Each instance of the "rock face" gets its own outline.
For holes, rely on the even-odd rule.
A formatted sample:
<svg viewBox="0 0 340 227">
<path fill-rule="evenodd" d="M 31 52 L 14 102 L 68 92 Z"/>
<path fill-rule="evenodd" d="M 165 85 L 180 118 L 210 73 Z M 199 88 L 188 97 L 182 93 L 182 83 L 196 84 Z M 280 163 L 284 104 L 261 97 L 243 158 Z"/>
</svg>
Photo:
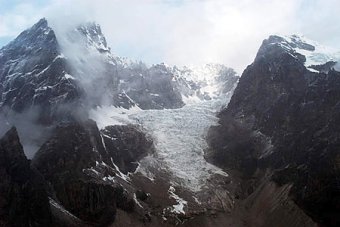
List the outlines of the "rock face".
<svg viewBox="0 0 340 227">
<path fill-rule="evenodd" d="M 106 150 L 110 158 L 109 163 L 115 163 L 124 174 L 135 171 L 138 165 L 136 162 L 148 154 L 152 153 L 153 149 L 153 141 L 145 136 L 145 133 L 135 127 L 131 125 L 116 125 L 114 126 L 107 126 L 105 129 L 101 130 L 101 133 Z"/>
<path fill-rule="evenodd" d="M 184 103 L 182 97 L 196 96 L 202 99 L 211 99 L 213 95 L 206 91 L 211 91 L 210 82 L 206 80 L 207 76 L 216 73 L 216 80 L 220 80 L 221 87 L 216 90 L 223 92 L 231 91 L 238 78 L 233 70 L 222 65 L 212 65 L 206 66 L 207 71 L 200 71 L 198 77 L 196 71 L 187 68 L 181 69 L 160 64 L 147 66 L 142 62 L 133 62 L 116 56 L 112 54 L 99 25 L 94 23 L 85 23 L 67 31 L 56 31 L 49 26 L 46 19 L 41 19 L 37 24 L 23 32 L 13 41 L 0 50 L 0 109 L 8 108 L 17 112 L 22 112 L 29 108 L 36 107 L 43 109 L 40 114 L 40 121 L 44 123 L 52 123 L 56 120 L 74 118 L 83 113 L 83 118 L 87 117 L 86 113 L 89 108 L 102 105 L 112 105 L 129 109 L 135 105 L 142 109 L 169 109 L 182 107 Z"/>
<path fill-rule="evenodd" d="M 313 73 L 305 67 L 306 57 L 291 49 L 286 48 L 288 41 L 280 37 L 272 36 L 263 42 L 254 62 L 245 70 L 241 78 L 228 107 L 219 113 L 220 125 L 211 129 L 209 135 L 209 142 L 212 148 L 211 152 L 207 154 L 207 158 L 213 162 L 228 169 L 235 169 L 241 172 L 248 181 L 259 171 L 265 172 L 266 169 L 270 171 L 271 180 L 280 186 L 291 184 L 289 196 L 299 207 L 315 221 L 326 226 L 338 226 L 340 219 L 336 213 L 339 208 L 339 180 L 340 171 L 339 160 L 340 154 L 338 149 L 340 141 L 339 134 L 340 130 L 339 123 L 340 73 L 332 69 L 326 72 Z M 261 177 L 254 181 L 253 185 L 245 197 L 257 188 Z M 301 47 L 312 51 L 313 47 L 307 43 L 297 42 Z M 295 47 L 293 42 L 289 47 Z"/>
<path fill-rule="evenodd" d="M 19 134 L 27 149 L 31 149 L 30 155 L 34 156 L 31 164 L 24 155 L 17 136 L 8 136 L 16 133 L 7 134 L 0 146 L 1 156 L 0 164 L 1 186 L 0 196 L 1 212 L 0 225 L 27 226 L 108 226 L 114 223 L 124 225 L 142 225 L 159 226 L 168 218 L 167 224 L 171 226 L 189 220 L 194 216 L 203 217 L 203 205 L 196 207 L 199 202 L 192 197 L 192 193 L 170 185 L 169 174 L 164 170 L 158 170 L 162 178 L 154 182 L 140 173 L 135 173 L 139 160 L 154 151 L 153 141 L 144 132 L 144 128 L 133 125 L 115 125 L 99 130 L 95 122 L 87 120 L 89 111 L 98 106 L 108 107 L 125 112 L 124 108 L 141 111 L 148 109 L 174 109 L 183 107 L 188 100 L 206 100 L 215 99 L 221 93 L 231 93 L 238 78 L 233 70 L 222 65 L 208 65 L 199 70 L 186 68 L 182 69 L 161 64 L 150 66 L 118 57 L 112 54 L 99 25 L 92 23 L 85 23 L 65 32 L 51 27 L 46 20 L 42 19 L 32 27 L 21 33 L 16 39 L 0 50 L 0 133 L 12 125 L 18 125 Z M 186 214 L 182 210 L 178 211 L 176 206 L 184 206 L 185 201 L 178 205 L 180 197 L 174 193 L 184 194 L 187 201 L 194 209 Z M 8 151 L 12 151 L 13 144 L 13 156 L 8 156 Z M 219 201 L 212 201 L 220 208 Z"/>
<path fill-rule="evenodd" d="M 179 108 L 184 105 L 182 99 L 180 90 L 176 86 L 176 84 L 172 81 L 173 77 L 173 70 L 163 64 L 159 64 L 148 67 L 142 63 L 131 63 L 127 66 L 123 65 L 118 65 L 118 77 L 120 82 L 117 88 L 118 93 L 118 97 L 125 96 L 131 100 L 132 107 L 136 105 L 142 109 L 150 109 Z M 114 103 L 118 106 L 123 106 L 120 99 L 119 102 Z"/>
<path fill-rule="evenodd" d="M 240 80 L 233 70 L 222 65 L 210 64 L 196 68 L 180 68 L 159 64 L 150 66 L 120 58 L 112 54 L 99 25 L 92 23 L 85 23 L 63 33 L 53 30 L 43 18 L 36 25 L 20 34 L 15 40 L 0 50 L 0 113 L 23 113 L 28 109 L 39 108 L 37 121 L 42 134 L 47 127 L 51 135 L 46 136 L 31 163 L 25 156 L 16 131 L 12 128 L 0 142 L 0 225 L 7 226 L 193 226 L 208 226 L 338 226 L 340 159 L 339 151 L 340 135 L 340 73 L 332 68 L 337 64 L 331 55 L 322 55 L 318 46 L 297 36 L 287 37 L 272 36 L 263 42 L 254 62 L 244 72 Z M 188 130 L 191 126 L 197 127 L 195 132 L 205 129 L 207 122 L 215 122 L 214 107 L 222 102 L 221 96 L 231 95 L 238 80 L 239 84 L 228 106 L 219 113 L 219 125 L 210 129 L 208 139 L 211 148 L 205 157 L 215 164 L 228 170 L 228 176 L 220 169 L 207 163 L 202 156 L 204 140 L 201 133 L 195 134 Z M 115 125 L 99 130 L 95 122 L 87 119 L 89 111 L 98 106 L 108 106 L 116 123 L 128 122 L 141 124 L 140 119 L 151 121 L 152 125 L 144 124 L 144 128 L 133 125 Z M 151 174 L 141 167 L 136 171 L 140 160 L 155 150 L 153 142 L 144 130 L 157 134 L 159 148 L 167 148 L 154 153 L 160 158 L 173 157 L 163 169 L 151 156 L 142 160 L 149 161 Z M 184 177 L 181 185 L 171 181 L 172 169 Z M 195 191 L 183 186 L 202 182 L 202 190 Z M 172 168 L 189 164 L 195 158 L 197 162 L 189 168 Z M 182 149 L 184 145 L 191 145 L 193 149 Z M 191 133 L 187 138 L 182 132 Z M 0 128 L 4 122 L 1 115 Z M 161 112 L 147 109 L 166 110 Z M 165 121 L 156 120 L 161 116 Z M 217 173 L 210 177 L 213 170 Z"/>
<path fill-rule="evenodd" d="M 65 209 L 81 219 L 92 225 L 106 226 L 114 221 L 117 208 L 131 213 L 134 209 L 135 203 L 131 194 L 129 194 L 123 186 L 127 182 L 119 183 L 121 179 L 115 179 L 123 176 L 112 160 L 122 157 L 123 163 L 123 167 L 130 171 L 129 166 L 130 162 L 137 162 L 141 155 L 142 151 L 147 152 L 147 149 L 140 146 L 141 150 L 140 153 L 133 157 L 133 150 L 123 150 L 129 153 L 125 156 L 115 152 L 124 152 L 119 148 L 132 148 L 136 141 L 141 140 L 141 135 L 136 138 L 132 128 L 109 128 L 105 130 L 110 135 L 119 137 L 117 141 L 113 145 L 109 140 L 105 143 L 94 121 L 88 121 L 83 123 L 69 123 L 60 126 L 56 129 L 54 134 L 41 148 L 37 153 L 33 161 L 33 165 L 37 168 L 51 185 L 55 194 L 55 200 L 60 202 Z M 118 129 L 119 135 L 114 134 Z"/>
<path fill-rule="evenodd" d="M 30 167 L 30 162 L 25 156 L 15 128 L 11 128 L 0 141 L 0 224 L 2 226 L 52 226 L 52 217 L 49 205 L 45 182 L 42 176 L 35 169 Z"/>
<path fill-rule="evenodd" d="M 32 106 L 39 106 L 45 110 L 41 113 L 41 121 L 48 121 L 57 114 L 57 108 L 64 104 L 70 103 L 79 96 L 77 85 L 66 77 L 70 70 L 64 57 L 61 53 L 54 31 L 49 27 L 45 19 L 42 19 L 30 29 L 23 32 L 14 40 L 0 50 L 0 108 L 9 108 L 17 112 L 21 112 Z"/>
</svg>

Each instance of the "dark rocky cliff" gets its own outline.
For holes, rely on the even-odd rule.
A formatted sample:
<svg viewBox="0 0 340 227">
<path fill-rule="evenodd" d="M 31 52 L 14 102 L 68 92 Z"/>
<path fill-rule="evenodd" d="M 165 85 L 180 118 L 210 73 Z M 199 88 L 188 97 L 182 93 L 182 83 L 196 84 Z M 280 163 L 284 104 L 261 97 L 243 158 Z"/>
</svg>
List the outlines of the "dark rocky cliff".
<svg viewBox="0 0 340 227">
<path fill-rule="evenodd" d="M 305 56 L 288 50 L 281 45 L 282 37 L 272 36 L 263 42 L 254 62 L 244 71 L 228 107 L 219 113 L 220 125 L 211 129 L 209 135 L 209 142 L 212 149 L 207 155 L 208 159 L 222 167 L 236 170 L 241 172 L 246 182 L 253 182 L 245 197 L 252 193 L 259 185 L 263 176 L 267 175 L 278 185 L 292 185 L 288 195 L 303 211 L 321 225 L 330 226 L 338 226 L 340 220 L 337 214 L 340 205 L 339 190 L 339 182 L 340 170 L 339 161 L 340 129 L 339 125 L 340 117 L 340 73 L 332 69 L 326 72 L 316 73 L 310 71 L 304 66 Z M 313 48 L 306 44 L 304 48 Z M 262 174 L 258 175 L 259 170 Z"/>
<path fill-rule="evenodd" d="M 0 226 L 42 226 L 52 226 L 53 222 L 46 189 L 47 187 L 43 178 L 39 172 L 33 168 L 30 167 L 30 162 L 25 156 L 15 128 L 11 128 L 0 141 L 0 222 Z"/>
<path fill-rule="evenodd" d="M 64 104 L 71 103 L 80 96 L 80 90 L 74 81 L 70 80 L 65 77 L 70 70 L 65 58 L 61 53 L 60 47 L 54 32 L 48 25 L 46 19 L 42 19 L 31 28 L 23 32 L 14 40 L 0 50 L 0 109 L 9 108 L 17 112 L 21 112 L 35 105 L 44 111 L 40 111 L 40 122 L 49 122 L 58 115 L 58 109 Z"/>
<path fill-rule="evenodd" d="M 132 126 L 129 128 L 118 128 L 119 134 L 115 134 L 114 126 L 106 129 L 106 133 L 111 132 L 112 139 L 119 137 L 115 143 L 108 141 L 104 142 L 108 135 L 102 136 L 96 125 L 93 121 L 78 123 L 69 123 L 58 126 L 53 135 L 40 149 L 33 160 L 33 164 L 51 185 L 55 200 L 60 202 L 65 209 L 73 214 L 77 217 L 91 225 L 100 226 L 106 226 L 114 221 L 117 208 L 127 212 L 134 212 L 135 202 L 132 195 L 133 186 L 128 186 L 126 181 L 121 173 L 119 168 L 115 166 L 113 160 L 118 162 L 120 157 L 124 160 L 123 169 L 133 171 L 131 165 L 148 152 L 152 142 L 145 143 L 144 145 L 141 132 L 135 132 Z M 118 153 L 122 147 L 121 152 L 125 152 L 128 158 L 124 159 L 124 154 Z M 139 154 L 133 155 L 134 151 L 140 152 Z M 135 137 L 136 133 L 141 135 Z"/>
</svg>

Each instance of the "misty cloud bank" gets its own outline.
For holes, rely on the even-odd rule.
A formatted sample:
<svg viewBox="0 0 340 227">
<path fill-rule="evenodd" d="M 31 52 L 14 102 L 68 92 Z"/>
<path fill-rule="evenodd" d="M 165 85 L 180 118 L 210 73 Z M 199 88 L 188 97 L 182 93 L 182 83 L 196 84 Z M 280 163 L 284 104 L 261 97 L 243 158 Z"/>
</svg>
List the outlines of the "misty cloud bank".
<svg viewBox="0 0 340 227">
<path fill-rule="evenodd" d="M 24 151 L 26 155 L 29 159 L 33 158 L 33 157 L 36 152 L 41 146 L 48 138 L 54 126 L 47 127 L 39 124 L 37 122 L 41 110 L 38 108 L 32 108 L 21 113 L 17 113 L 13 111 L 8 109 L 4 110 L 0 113 L 0 139 L 10 128 L 15 127 L 17 129 L 22 146 L 23 144 Z"/>
<path fill-rule="evenodd" d="M 340 72 L 340 61 L 338 61 L 338 62 L 334 67 L 335 70 Z"/>
<path fill-rule="evenodd" d="M 105 38 L 101 35 L 100 27 L 96 24 L 92 22 L 86 22 L 74 21 L 63 27 L 62 21 L 52 20 L 50 24 L 54 31 L 61 49 L 61 53 L 66 57 L 68 63 L 71 67 L 71 70 L 67 76 L 71 79 L 76 81 L 84 91 L 86 97 L 84 100 L 87 105 L 106 105 L 110 103 L 110 99 L 109 95 L 106 91 L 113 87 L 113 83 L 112 79 L 114 74 L 113 62 L 109 65 L 109 56 L 106 51 L 108 50 Z M 111 78 L 107 76 L 111 74 Z"/>
</svg>

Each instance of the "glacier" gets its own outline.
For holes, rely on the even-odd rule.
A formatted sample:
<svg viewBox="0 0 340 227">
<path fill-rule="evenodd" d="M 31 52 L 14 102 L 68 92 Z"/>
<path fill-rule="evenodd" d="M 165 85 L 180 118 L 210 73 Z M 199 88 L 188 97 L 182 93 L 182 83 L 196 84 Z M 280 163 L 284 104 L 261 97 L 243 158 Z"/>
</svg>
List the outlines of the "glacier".
<svg viewBox="0 0 340 227">
<path fill-rule="evenodd" d="M 212 175 L 217 174 L 224 176 L 228 176 L 228 174 L 217 167 L 207 162 L 204 158 L 204 150 L 208 148 L 205 138 L 207 131 L 210 126 L 218 124 L 218 119 L 215 114 L 231 99 L 232 91 L 222 97 L 209 100 L 196 100 L 187 104 L 181 108 L 175 109 L 147 110 L 143 110 L 136 108 L 127 109 L 112 107 L 101 107 L 94 109 L 90 112 L 90 117 L 95 120 L 100 128 L 114 124 L 135 124 L 139 125 L 153 138 L 156 152 L 146 157 L 140 161 L 137 171 L 151 178 L 155 175 L 154 169 L 162 169 L 170 174 L 171 182 L 175 185 L 181 186 L 195 192 L 200 191 L 207 181 Z"/>
</svg>

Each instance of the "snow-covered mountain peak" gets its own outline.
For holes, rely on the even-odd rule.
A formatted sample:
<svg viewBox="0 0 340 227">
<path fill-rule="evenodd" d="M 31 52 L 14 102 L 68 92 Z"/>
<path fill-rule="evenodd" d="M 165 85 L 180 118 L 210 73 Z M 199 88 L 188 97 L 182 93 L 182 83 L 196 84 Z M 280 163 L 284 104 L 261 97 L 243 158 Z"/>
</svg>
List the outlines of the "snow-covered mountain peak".
<svg viewBox="0 0 340 227">
<path fill-rule="evenodd" d="M 90 46 L 95 47 L 98 51 L 103 52 L 108 52 L 109 50 L 105 37 L 102 32 L 100 25 L 95 23 L 96 22 L 89 22 L 79 26 L 77 29 L 79 31 L 86 37 L 87 45 Z"/>
<path fill-rule="evenodd" d="M 321 66 L 327 63 L 331 63 L 333 67 L 340 58 L 340 51 L 320 44 L 317 42 L 309 39 L 302 35 L 292 35 L 288 36 L 282 35 L 276 35 L 269 38 L 269 42 L 272 44 L 277 44 L 290 53 L 295 56 L 297 55 L 301 55 L 305 57 L 304 64 L 309 70 L 319 72 L 318 67 L 316 66 Z"/>
<path fill-rule="evenodd" d="M 0 52 L 2 52 L 8 50 L 14 50 L 15 48 L 16 52 L 18 49 L 22 52 L 26 51 L 37 52 L 43 47 L 54 49 L 57 47 L 56 43 L 56 37 L 53 30 L 52 29 L 48 24 L 47 19 L 43 18 L 33 26 L 31 28 L 27 29 L 21 33 L 18 37 L 2 48 Z"/>
<path fill-rule="evenodd" d="M 235 71 L 233 69 L 221 64 L 214 64 L 210 63 L 205 65 L 199 66 L 185 66 L 181 68 L 173 67 L 174 79 L 176 81 L 183 86 L 182 90 L 183 98 L 186 103 L 196 101 L 212 99 L 220 97 L 223 94 L 225 94 L 231 91 L 233 87 L 231 84 L 236 82 L 238 78 Z M 184 88 L 185 86 L 189 88 L 186 93 Z"/>
</svg>

